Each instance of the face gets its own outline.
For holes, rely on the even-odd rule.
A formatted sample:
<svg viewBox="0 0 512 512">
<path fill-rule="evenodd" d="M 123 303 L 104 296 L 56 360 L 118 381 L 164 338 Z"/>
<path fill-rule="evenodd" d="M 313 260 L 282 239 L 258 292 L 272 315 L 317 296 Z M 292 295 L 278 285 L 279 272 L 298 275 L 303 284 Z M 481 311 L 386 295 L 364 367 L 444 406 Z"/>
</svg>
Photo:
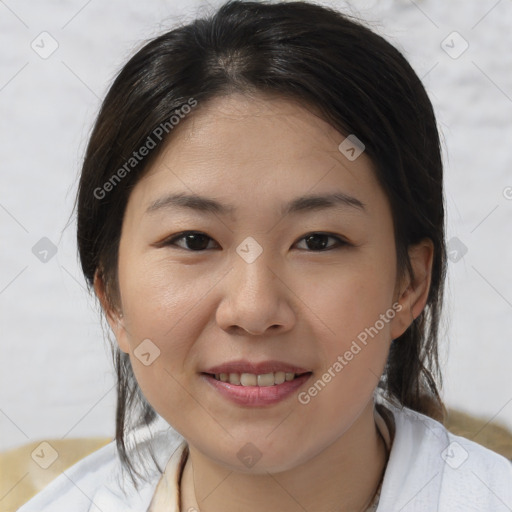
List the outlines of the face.
<svg viewBox="0 0 512 512">
<path fill-rule="evenodd" d="M 346 137 L 297 104 L 282 99 L 233 95 L 202 106 L 174 132 L 172 140 L 132 191 L 125 214 L 119 250 L 118 273 L 122 318 L 109 317 L 121 349 L 129 354 L 139 386 L 154 409 L 204 455 L 232 470 L 251 471 L 242 458 L 255 447 L 262 461 L 252 470 L 283 471 L 305 462 L 342 437 L 367 407 L 383 370 L 391 340 L 403 333 L 412 311 L 405 309 L 397 282 L 395 244 L 390 206 L 365 152 L 352 161 L 337 148 Z"/>
</svg>

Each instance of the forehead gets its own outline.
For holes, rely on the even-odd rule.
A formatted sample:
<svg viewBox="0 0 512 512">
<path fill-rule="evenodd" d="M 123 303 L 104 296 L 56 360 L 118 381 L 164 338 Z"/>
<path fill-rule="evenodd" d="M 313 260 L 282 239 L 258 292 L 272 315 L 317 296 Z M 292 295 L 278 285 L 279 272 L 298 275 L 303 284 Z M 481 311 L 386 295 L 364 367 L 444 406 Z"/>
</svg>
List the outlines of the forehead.
<svg viewBox="0 0 512 512">
<path fill-rule="evenodd" d="M 351 162 L 339 149 L 339 145 L 346 137 L 309 109 L 291 100 L 261 95 L 249 97 L 237 94 L 213 99 L 205 105 L 199 104 L 194 113 L 180 124 L 143 179 L 136 186 L 130 199 L 147 209 L 166 194 L 177 193 L 223 198 L 223 202 L 232 206 L 231 213 L 244 206 L 247 198 L 255 198 L 258 205 L 289 202 L 290 198 L 313 194 L 323 194 L 334 191 L 356 198 L 362 203 L 374 202 L 382 192 L 376 180 L 372 162 L 364 153 Z"/>
<path fill-rule="evenodd" d="M 176 135 L 167 148 L 171 153 L 181 151 L 187 144 L 190 156 L 195 152 L 212 151 L 212 157 L 221 157 L 226 160 L 231 159 L 237 162 L 251 156 L 251 164 L 256 165 L 258 161 L 272 161 L 276 163 L 277 157 L 303 159 L 309 160 L 323 156 L 337 156 L 339 133 L 310 109 L 293 100 L 275 96 L 259 95 L 246 96 L 241 94 L 233 94 L 228 96 L 218 97 L 199 107 Z M 222 154 L 213 153 L 218 150 Z"/>
</svg>

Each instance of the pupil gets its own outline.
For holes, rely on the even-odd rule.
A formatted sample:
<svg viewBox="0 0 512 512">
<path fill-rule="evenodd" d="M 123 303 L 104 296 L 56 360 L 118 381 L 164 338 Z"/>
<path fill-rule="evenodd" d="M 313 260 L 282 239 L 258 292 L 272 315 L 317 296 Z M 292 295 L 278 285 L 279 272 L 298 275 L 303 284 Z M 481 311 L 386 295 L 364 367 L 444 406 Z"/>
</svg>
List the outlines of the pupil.
<svg viewBox="0 0 512 512">
<path fill-rule="evenodd" d="M 190 249 L 199 250 L 203 250 L 207 248 L 208 242 L 207 238 L 205 235 L 197 234 L 190 234 L 188 235 L 187 236 L 187 245 Z"/>
<path fill-rule="evenodd" d="M 307 237 L 306 241 L 309 247 L 314 250 L 320 250 L 324 249 L 327 245 L 327 236 L 325 235 L 320 235 L 316 234 L 318 235 L 311 235 Z M 319 239 L 321 240 L 319 243 Z M 316 239 L 316 244 L 315 242 Z"/>
</svg>

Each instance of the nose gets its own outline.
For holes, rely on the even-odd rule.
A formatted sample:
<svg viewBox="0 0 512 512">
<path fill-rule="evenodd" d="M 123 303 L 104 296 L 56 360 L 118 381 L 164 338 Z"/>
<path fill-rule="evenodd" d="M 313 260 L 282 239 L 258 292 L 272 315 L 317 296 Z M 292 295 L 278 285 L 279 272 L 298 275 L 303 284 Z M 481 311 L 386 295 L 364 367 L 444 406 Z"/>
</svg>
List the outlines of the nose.
<svg viewBox="0 0 512 512">
<path fill-rule="evenodd" d="M 258 335 L 271 334 L 276 335 L 290 330 L 294 326 L 296 315 L 293 306 L 293 293 L 285 277 L 276 266 L 272 268 L 264 255 L 265 251 L 254 261 L 249 264 L 240 257 L 235 255 L 233 268 L 223 281 L 222 298 L 217 308 L 216 315 L 217 324 L 223 329 L 232 333 Z"/>
</svg>

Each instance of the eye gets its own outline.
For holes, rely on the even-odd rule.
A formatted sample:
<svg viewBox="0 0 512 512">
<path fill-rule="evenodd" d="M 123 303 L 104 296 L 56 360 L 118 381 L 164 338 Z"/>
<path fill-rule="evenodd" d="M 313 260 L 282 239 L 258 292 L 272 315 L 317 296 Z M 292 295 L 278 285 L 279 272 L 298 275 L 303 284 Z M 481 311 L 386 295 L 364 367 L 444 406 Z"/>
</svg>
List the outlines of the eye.
<svg viewBox="0 0 512 512">
<path fill-rule="evenodd" d="M 216 243 L 213 239 L 204 233 L 193 231 L 186 231 L 165 240 L 159 245 L 163 247 L 172 245 L 195 252 L 199 252 L 213 247 L 208 247 L 210 242 Z M 320 252 L 330 250 L 337 247 L 350 245 L 347 242 L 338 236 L 327 233 L 317 232 L 308 234 L 301 238 L 300 242 L 304 241 L 310 252 Z M 329 245 L 328 242 L 329 239 L 335 240 L 334 244 Z"/>
<path fill-rule="evenodd" d="M 175 245 L 182 248 L 197 252 L 202 251 L 207 249 L 209 241 L 214 241 L 209 236 L 201 232 L 190 231 L 186 231 L 178 235 L 166 240 L 161 244 L 162 246 Z M 183 240 L 182 244 L 176 242 Z"/>
<path fill-rule="evenodd" d="M 314 252 L 320 252 L 330 250 L 340 246 L 349 245 L 346 241 L 337 236 L 326 233 L 322 233 L 311 233 L 307 235 L 300 239 L 300 241 L 305 241 L 306 245 Z M 328 239 L 332 239 L 335 240 L 335 244 L 328 246 Z"/>
</svg>

